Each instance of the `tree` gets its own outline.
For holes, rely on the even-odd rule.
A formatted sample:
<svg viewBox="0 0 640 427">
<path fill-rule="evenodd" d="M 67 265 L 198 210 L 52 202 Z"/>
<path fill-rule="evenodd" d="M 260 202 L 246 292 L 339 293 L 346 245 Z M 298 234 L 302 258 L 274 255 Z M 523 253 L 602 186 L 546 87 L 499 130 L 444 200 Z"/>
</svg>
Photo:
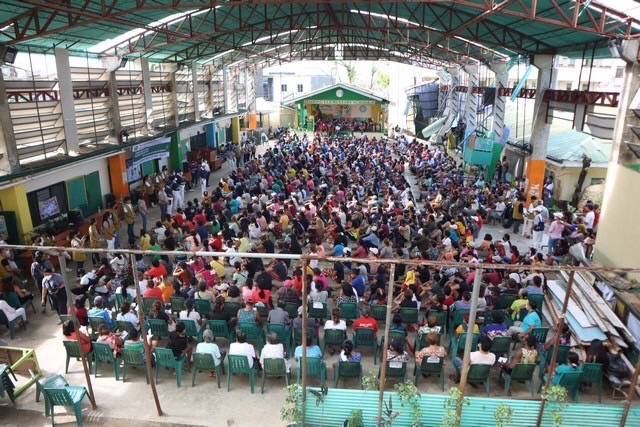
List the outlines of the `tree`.
<svg viewBox="0 0 640 427">
<path fill-rule="evenodd" d="M 576 184 L 571 203 L 572 206 L 577 206 L 579 202 L 582 192 L 582 188 L 587 174 L 592 161 L 590 157 L 583 155 L 582 162 L 582 168 L 580 172 L 578 180 Z"/>
<path fill-rule="evenodd" d="M 355 64 L 351 61 L 339 61 L 338 64 L 342 66 L 346 69 L 348 82 L 350 84 L 355 84 L 356 82 L 356 78 L 357 74 Z"/>
</svg>

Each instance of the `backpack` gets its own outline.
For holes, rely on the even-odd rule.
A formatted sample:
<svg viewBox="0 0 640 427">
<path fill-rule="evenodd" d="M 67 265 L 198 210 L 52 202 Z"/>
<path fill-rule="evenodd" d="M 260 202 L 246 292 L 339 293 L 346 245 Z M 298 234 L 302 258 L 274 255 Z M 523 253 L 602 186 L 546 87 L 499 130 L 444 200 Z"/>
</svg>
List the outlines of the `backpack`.
<svg viewBox="0 0 640 427">
<path fill-rule="evenodd" d="M 537 220 L 538 218 L 538 222 L 535 223 L 533 229 L 533 230 L 538 232 L 543 231 L 544 231 L 545 227 L 544 222 L 541 217 L 537 216 L 536 217 Z M 535 222 L 535 219 L 534 220 Z"/>
</svg>

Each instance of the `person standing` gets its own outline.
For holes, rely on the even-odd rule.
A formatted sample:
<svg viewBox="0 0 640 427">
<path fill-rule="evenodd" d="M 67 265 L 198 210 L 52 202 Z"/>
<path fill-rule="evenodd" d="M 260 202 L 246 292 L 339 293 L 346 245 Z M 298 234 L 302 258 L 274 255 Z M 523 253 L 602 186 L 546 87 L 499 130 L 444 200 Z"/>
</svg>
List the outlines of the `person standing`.
<svg viewBox="0 0 640 427">
<path fill-rule="evenodd" d="M 548 231 L 549 238 L 547 243 L 548 249 L 547 254 L 552 254 L 557 245 L 558 241 L 562 238 L 562 233 L 564 229 L 567 224 L 563 221 L 564 215 L 560 212 L 556 212 L 554 215 L 554 220 L 551 224 Z"/>
<path fill-rule="evenodd" d="M 42 295 L 41 304 L 43 308 L 46 307 L 46 301 L 47 295 L 52 300 L 54 307 L 59 315 L 67 315 L 67 299 L 65 289 L 64 279 L 59 273 L 54 273 L 52 268 L 46 267 L 44 273 L 44 277 L 42 281 Z"/>
<path fill-rule="evenodd" d="M 127 225 L 127 233 L 129 240 L 135 240 L 134 226 L 136 219 L 136 213 L 132 203 L 131 197 L 128 196 L 124 198 L 123 208 L 124 214 L 124 220 Z"/>
<path fill-rule="evenodd" d="M 170 205 L 170 200 L 168 195 L 163 186 L 157 192 L 157 196 L 158 204 L 160 208 L 160 217 L 165 218 L 167 213 L 169 213 L 171 208 Z"/>
<path fill-rule="evenodd" d="M 112 214 L 112 210 L 107 210 L 103 216 L 102 229 L 104 237 L 107 243 L 107 249 L 112 250 L 115 248 L 115 229 L 113 223 Z M 108 255 L 108 257 L 112 258 L 114 253 L 110 252 Z"/>
<path fill-rule="evenodd" d="M 79 236 L 79 231 L 76 227 L 76 229 L 72 230 L 69 236 L 71 245 L 71 247 L 78 249 L 84 248 L 86 236 Z M 74 251 L 71 255 L 74 262 L 76 262 L 76 273 L 84 268 L 84 263 L 86 260 L 86 256 L 85 252 L 78 252 Z"/>
<path fill-rule="evenodd" d="M 201 195 L 201 199 L 204 199 L 207 186 L 207 175 L 208 175 L 205 169 L 205 164 L 207 163 L 203 163 L 201 167 L 198 170 L 200 185 Z"/>
<path fill-rule="evenodd" d="M 531 201 L 528 207 L 524 212 L 524 226 L 522 231 L 522 235 L 527 238 L 530 238 L 532 235 L 533 221 L 536 214 L 535 209 L 537 206 L 537 197 L 532 195 Z"/>
<path fill-rule="evenodd" d="M 89 244 L 90 248 L 95 249 L 101 248 L 101 244 L 100 239 L 101 237 L 97 227 L 95 218 L 90 218 L 90 225 L 88 230 L 89 236 Z M 94 265 L 99 264 L 100 260 L 100 254 L 96 252 L 92 252 L 92 261 Z"/>
<path fill-rule="evenodd" d="M 120 248 L 120 232 L 121 224 L 118 212 L 118 206 L 117 202 L 113 202 L 108 209 L 111 213 L 111 222 L 113 229 L 113 235 L 114 239 L 113 248 L 117 249 Z"/>
<path fill-rule="evenodd" d="M 173 199 L 171 204 L 172 206 L 172 210 L 168 212 L 172 214 L 173 208 L 177 209 L 183 207 L 183 200 L 181 196 L 181 185 L 178 181 L 178 177 L 174 176 L 170 184 Z"/>
<path fill-rule="evenodd" d="M 514 234 L 518 234 L 520 225 L 523 221 L 524 215 L 524 203 L 525 201 L 524 196 L 519 196 L 513 206 L 512 221 L 513 219 L 513 230 Z"/>
<path fill-rule="evenodd" d="M 146 202 L 144 198 L 140 198 L 138 201 L 138 211 L 142 219 L 142 229 L 146 230 L 148 217 L 148 208 Z"/>
<path fill-rule="evenodd" d="M 544 218 L 543 220 L 542 211 L 543 211 L 541 206 L 537 206 L 535 209 L 535 216 L 533 220 L 533 247 L 539 251 L 541 247 L 543 235 L 545 227 Z"/>
</svg>

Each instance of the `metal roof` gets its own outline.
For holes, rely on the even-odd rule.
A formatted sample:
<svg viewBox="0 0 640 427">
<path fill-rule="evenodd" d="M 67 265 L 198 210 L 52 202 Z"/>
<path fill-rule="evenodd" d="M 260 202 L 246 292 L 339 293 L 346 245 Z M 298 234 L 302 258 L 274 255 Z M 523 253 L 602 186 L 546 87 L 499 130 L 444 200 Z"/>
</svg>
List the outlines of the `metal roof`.
<svg viewBox="0 0 640 427">
<path fill-rule="evenodd" d="M 335 89 L 339 89 L 340 88 L 348 90 L 354 93 L 381 103 L 389 103 L 391 102 L 380 95 L 371 90 L 361 87 L 340 82 L 336 84 L 318 89 L 314 91 L 294 98 L 286 102 L 287 105 L 292 105 L 300 100 L 311 99 L 318 95 L 331 92 Z"/>
<path fill-rule="evenodd" d="M 142 55 L 156 61 L 192 61 L 231 64 L 242 61 L 263 65 L 298 59 L 386 59 L 425 65 L 438 65 L 502 59 L 519 55 L 557 52 L 594 42 L 604 45 L 610 37 L 640 37 L 640 20 L 603 4 L 604 0 L 538 0 L 534 2 L 523 0 L 484 0 L 353 2 L 334 0 L 291 2 L 284 0 L 211 0 L 207 1 L 161 0 L 67 0 L 63 2 L 42 0 L 3 0 L 0 5 L 0 45 L 30 46 L 31 51 L 50 52 L 55 46 L 84 52 L 109 39 L 124 36 L 118 45 L 95 53 L 103 55 Z"/>
<path fill-rule="evenodd" d="M 597 138 L 582 132 L 574 130 L 567 130 L 560 132 L 552 132 L 549 136 L 547 147 L 547 158 L 560 164 L 572 166 L 577 164 L 581 165 L 583 155 L 589 156 L 592 160 L 592 166 L 597 167 L 607 167 L 611 152 L 612 145 L 612 141 Z"/>
</svg>

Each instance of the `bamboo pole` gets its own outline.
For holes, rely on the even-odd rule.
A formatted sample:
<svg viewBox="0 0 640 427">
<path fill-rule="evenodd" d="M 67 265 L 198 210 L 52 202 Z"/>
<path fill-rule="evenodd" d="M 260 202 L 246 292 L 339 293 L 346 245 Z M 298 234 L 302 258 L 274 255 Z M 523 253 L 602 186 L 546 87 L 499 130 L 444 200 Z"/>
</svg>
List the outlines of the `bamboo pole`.
<svg viewBox="0 0 640 427">
<path fill-rule="evenodd" d="M 306 407 L 307 367 L 306 361 L 307 359 L 307 348 L 306 344 L 307 332 L 307 305 L 308 307 L 307 298 L 307 275 L 308 259 L 303 258 L 302 263 L 302 320 L 302 325 L 301 348 L 302 352 L 301 359 L 301 367 L 302 371 L 301 374 L 302 412 L 302 427 L 305 425 Z"/>
<path fill-rule="evenodd" d="M 559 345 L 559 339 L 565 322 L 565 318 L 574 278 L 575 272 L 571 270 L 566 289 L 561 313 L 560 313 L 556 329 L 556 333 L 554 339 L 554 346 L 549 365 L 550 368 L 545 382 L 544 389 L 549 387 L 552 377 L 553 368 L 556 362 Z M 541 426 L 546 400 L 543 394 L 537 419 L 536 424 L 537 427 Z M 541 365 L 540 369 L 545 369 Z"/>
<path fill-rule="evenodd" d="M 136 291 L 136 295 L 137 313 L 141 330 L 141 337 L 143 341 L 143 346 L 145 353 L 146 363 L 146 367 L 153 396 L 158 415 L 162 417 L 163 413 L 157 391 L 152 369 L 151 358 L 151 351 L 148 339 L 148 336 L 144 318 L 142 299 L 141 291 L 139 283 L 135 274 L 136 272 L 136 262 L 135 255 L 131 253 L 130 259 L 132 274 Z"/>
<path fill-rule="evenodd" d="M 64 283 L 65 292 L 67 300 L 67 304 L 73 320 L 74 329 L 78 345 L 86 381 L 88 393 L 91 404 L 93 410 L 97 410 L 97 406 L 93 389 L 85 350 L 80 338 L 79 323 L 75 312 L 73 295 L 71 292 L 71 286 L 65 278 Z M 58 258 L 61 275 L 65 273 L 67 268 L 66 263 L 66 259 L 62 252 L 59 252 Z"/>
<path fill-rule="evenodd" d="M 386 377 L 386 369 L 387 353 L 389 345 L 389 333 L 392 320 L 393 292 L 394 288 L 395 264 L 391 264 L 390 266 L 388 286 L 387 297 L 387 308 L 383 341 L 384 342 L 382 350 L 381 364 L 380 383 L 377 426 L 382 424 L 382 411 L 384 396 L 384 392 Z"/>
<path fill-rule="evenodd" d="M 469 320 L 468 324 L 470 328 L 467 331 L 463 361 L 463 365 L 461 370 L 460 383 L 461 400 L 458 403 L 457 410 L 458 416 L 461 416 L 462 408 L 462 401 L 466 388 L 467 376 L 470 363 L 470 355 L 474 334 L 475 324 L 477 316 L 478 301 L 481 282 L 483 272 L 482 268 L 477 268 L 475 271 L 472 293 L 471 305 L 469 315 Z M 453 349 L 454 353 L 457 349 Z"/>
<path fill-rule="evenodd" d="M 636 393 L 638 379 L 640 375 L 640 360 L 638 360 L 635 370 L 632 376 L 630 388 L 624 408 L 620 424 L 619 427 L 625 427 L 628 415 L 631 405 L 633 398 Z"/>
</svg>

